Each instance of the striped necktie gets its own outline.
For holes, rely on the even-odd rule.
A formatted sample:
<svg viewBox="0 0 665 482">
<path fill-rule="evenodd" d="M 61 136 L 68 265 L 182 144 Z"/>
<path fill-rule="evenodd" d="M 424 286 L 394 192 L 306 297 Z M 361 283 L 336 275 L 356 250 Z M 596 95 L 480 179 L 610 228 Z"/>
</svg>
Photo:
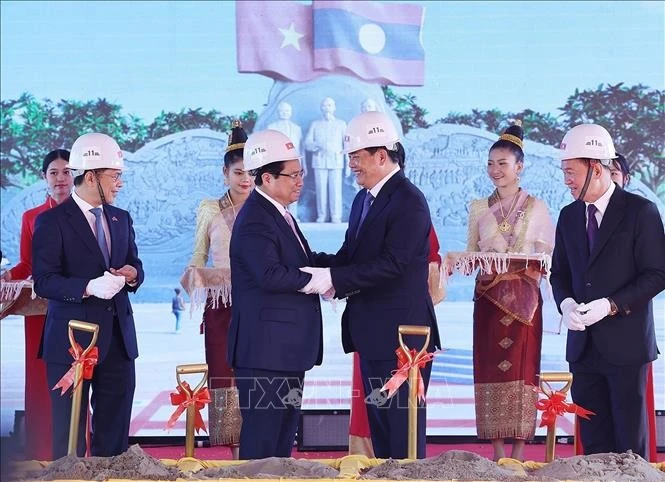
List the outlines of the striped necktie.
<svg viewBox="0 0 665 482">
<path fill-rule="evenodd" d="M 107 269 L 110 265 L 110 259 L 106 237 L 105 232 L 103 228 L 102 213 L 102 209 L 98 207 L 90 209 L 90 211 L 95 217 L 95 230 L 97 242 L 103 255 Z"/>
</svg>

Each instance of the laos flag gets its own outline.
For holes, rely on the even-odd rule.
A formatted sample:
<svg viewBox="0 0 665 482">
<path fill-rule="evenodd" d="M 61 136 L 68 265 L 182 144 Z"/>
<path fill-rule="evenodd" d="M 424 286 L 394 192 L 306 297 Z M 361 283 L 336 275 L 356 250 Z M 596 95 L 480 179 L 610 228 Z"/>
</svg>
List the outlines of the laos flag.
<svg viewBox="0 0 665 482">
<path fill-rule="evenodd" d="M 315 70 L 333 73 L 348 73 L 367 81 L 394 85 L 415 86 L 424 85 L 424 51 L 421 37 L 424 14 L 423 8 L 417 5 L 397 3 L 384 3 L 372 1 L 347 1 L 313 0 L 313 61 Z"/>
</svg>

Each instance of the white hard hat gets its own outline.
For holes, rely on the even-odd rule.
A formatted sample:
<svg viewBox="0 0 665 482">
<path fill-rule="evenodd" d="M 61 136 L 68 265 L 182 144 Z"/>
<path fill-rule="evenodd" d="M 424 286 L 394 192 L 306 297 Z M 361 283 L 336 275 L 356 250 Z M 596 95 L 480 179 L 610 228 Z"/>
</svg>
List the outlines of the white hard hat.
<svg viewBox="0 0 665 482">
<path fill-rule="evenodd" d="M 344 153 L 346 154 L 370 147 L 385 147 L 392 151 L 394 144 L 400 141 L 397 131 L 391 119 L 386 113 L 375 111 L 368 111 L 360 114 L 353 118 L 349 123 L 344 136 Z"/>
<path fill-rule="evenodd" d="M 276 130 L 268 129 L 251 134 L 245 143 L 243 155 L 244 168 L 249 171 L 257 169 L 271 163 L 282 161 L 294 160 L 298 160 L 303 157 L 299 154 L 290 138 L 284 134 Z"/>
<path fill-rule="evenodd" d="M 561 160 L 582 158 L 595 159 L 599 160 L 603 165 L 610 165 L 611 160 L 617 157 L 612 138 L 606 129 L 600 125 L 592 124 L 580 124 L 569 130 L 565 135 L 561 143 L 560 150 L 560 156 Z"/>
<path fill-rule="evenodd" d="M 84 170 L 104 169 L 115 169 L 124 170 L 124 164 L 123 153 L 116 141 L 108 135 L 100 133 L 89 133 L 83 135 L 76 139 L 70 151 L 69 166 L 72 171 L 82 171 L 74 174 L 79 176 Z"/>
</svg>

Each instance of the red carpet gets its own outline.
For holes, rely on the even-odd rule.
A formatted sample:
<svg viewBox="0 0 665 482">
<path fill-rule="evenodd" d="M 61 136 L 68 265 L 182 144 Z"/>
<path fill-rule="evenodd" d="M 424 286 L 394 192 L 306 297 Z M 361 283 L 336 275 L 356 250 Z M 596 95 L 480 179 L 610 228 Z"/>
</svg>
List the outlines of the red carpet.
<svg viewBox="0 0 665 482">
<path fill-rule="evenodd" d="M 492 458 L 492 448 L 490 444 L 471 443 L 467 444 L 435 444 L 429 443 L 427 447 L 427 456 L 432 457 L 449 450 L 463 450 L 476 453 L 487 458 Z M 142 445 L 141 448 L 151 456 L 162 459 L 178 459 L 184 457 L 184 446 L 152 446 Z M 223 447 L 201 447 L 195 449 L 195 457 L 202 460 L 227 460 L 231 459 L 230 449 Z M 291 457 L 310 459 L 334 459 L 346 456 L 348 452 L 323 452 L 315 451 L 301 452 L 294 448 Z M 525 446 L 525 460 L 545 462 L 545 444 L 533 444 Z M 555 453 L 556 457 L 569 457 L 573 455 L 573 445 L 558 444 Z M 510 449 L 510 445 L 506 445 L 507 453 Z"/>
</svg>

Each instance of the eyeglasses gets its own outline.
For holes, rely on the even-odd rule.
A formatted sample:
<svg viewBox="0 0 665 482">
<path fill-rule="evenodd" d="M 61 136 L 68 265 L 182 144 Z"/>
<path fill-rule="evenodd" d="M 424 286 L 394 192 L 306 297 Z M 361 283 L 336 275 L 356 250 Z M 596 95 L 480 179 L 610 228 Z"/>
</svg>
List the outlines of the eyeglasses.
<svg viewBox="0 0 665 482">
<path fill-rule="evenodd" d="M 117 182 L 121 181 L 122 172 L 119 172 L 115 174 L 110 174 L 98 172 L 96 172 L 96 175 L 100 175 L 108 177 L 112 179 L 113 181 L 117 183 Z"/>
<path fill-rule="evenodd" d="M 277 176 L 281 176 L 288 177 L 295 181 L 299 178 L 303 180 L 305 172 L 304 170 L 300 170 L 300 171 L 293 173 L 290 174 L 278 173 Z"/>
</svg>

